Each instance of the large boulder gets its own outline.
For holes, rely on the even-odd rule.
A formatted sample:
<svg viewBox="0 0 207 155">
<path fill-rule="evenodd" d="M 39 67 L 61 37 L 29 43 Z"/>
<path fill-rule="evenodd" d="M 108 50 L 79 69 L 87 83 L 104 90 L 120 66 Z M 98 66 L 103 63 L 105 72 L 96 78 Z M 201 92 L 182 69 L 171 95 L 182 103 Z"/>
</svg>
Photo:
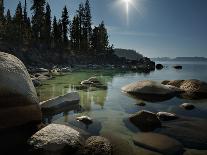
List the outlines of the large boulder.
<svg viewBox="0 0 207 155">
<path fill-rule="evenodd" d="M 70 92 L 72 93 L 68 93 L 62 96 L 60 96 L 50 99 L 46 101 L 41 102 L 40 104 L 41 110 L 42 108 L 43 113 L 55 113 L 62 112 L 64 110 L 68 110 L 77 106 L 80 100 L 80 97 L 78 92 Z"/>
<path fill-rule="evenodd" d="M 184 151 L 183 145 L 181 143 L 174 139 L 164 135 L 155 133 L 148 132 L 146 133 L 137 133 L 133 138 L 134 144 L 150 150 L 153 151 L 168 155 L 181 155 Z"/>
<path fill-rule="evenodd" d="M 196 107 L 192 104 L 190 103 L 184 103 L 180 105 L 180 107 L 185 109 L 188 110 L 192 110 Z"/>
<path fill-rule="evenodd" d="M 192 79 L 190 80 L 181 80 L 165 81 L 161 82 L 166 85 L 171 85 L 176 87 L 182 90 L 184 93 L 181 94 L 181 97 L 185 98 L 194 99 L 206 98 L 207 96 L 207 83 L 203 81 Z"/>
<path fill-rule="evenodd" d="M 28 142 L 32 149 L 32 152 L 37 152 L 40 154 L 44 154 L 61 153 L 59 154 L 66 153 L 73 153 L 79 150 L 84 142 L 84 140 L 81 136 L 80 133 L 72 128 L 65 125 L 55 124 L 51 124 L 49 125 L 35 133 L 28 141 Z"/>
<path fill-rule="evenodd" d="M 108 139 L 105 138 L 100 136 L 91 136 L 93 137 L 89 137 L 86 141 L 84 146 L 83 153 L 85 155 L 112 155 L 112 146 Z"/>
<path fill-rule="evenodd" d="M 129 120 L 142 131 L 152 131 L 156 129 L 156 128 L 160 128 L 161 127 L 161 123 L 156 114 L 145 110 L 142 110 L 135 114 L 130 117 Z"/>
<path fill-rule="evenodd" d="M 166 86 L 155 81 L 151 81 L 148 80 L 144 81 L 140 81 L 127 85 L 123 87 L 122 86 L 122 91 L 123 91 L 134 96 L 147 101 L 151 101 L 153 102 L 167 100 L 173 97 L 177 94 L 177 91 L 174 90 L 169 88 Z"/>
<path fill-rule="evenodd" d="M 41 110 L 40 110 L 38 98 L 33 84 L 29 74 L 27 71 L 26 67 L 24 65 L 19 59 L 12 55 L 6 53 L 0 52 L 0 108 L 0 129 L 2 129 L 19 126 L 30 123 L 35 122 L 40 122 L 42 118 Z"/>
</svg>

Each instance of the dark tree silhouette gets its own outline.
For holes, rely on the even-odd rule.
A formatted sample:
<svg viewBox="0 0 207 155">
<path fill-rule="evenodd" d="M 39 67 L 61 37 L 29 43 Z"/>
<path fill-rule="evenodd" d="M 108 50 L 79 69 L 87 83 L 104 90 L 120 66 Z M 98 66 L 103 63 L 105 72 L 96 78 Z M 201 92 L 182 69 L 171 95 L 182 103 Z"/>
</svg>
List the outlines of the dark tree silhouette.
<svg viewBox="0 0 207 155">
<path fill-rule="evenodd" d="M 63 33 L 62 31 L 63 35 L 63 39 L 64 47 L 67 47 L 68 45 L 68 37 L 69 27 L 68 29 L 69 23 L 69 17 L 66 5 L 63 9 L 62 16 L 62 29 Z"/>
<path fill-rule="evenodd" d="M 79 18 L 77 14 L 76 17 L 75 15 L 72 21 L 71 30 L 70 28 L 71 33 L 70 31 L 71 45 L 71 49 L 74 50 L 79 50 L 80 46 L 80 37 L 79 39 L 80 35 L 80 33 L 79 24 L 80 26 L 79 22 Z"/>
<path fill-rule="evenodd" d="M 46 6 L 45 20 L 44 25 L 44 36 L 45 42 L 48 47 L 50 47 L 51 43 L 51 11 L 49 3 L 47 3 Z"/>
</svg>

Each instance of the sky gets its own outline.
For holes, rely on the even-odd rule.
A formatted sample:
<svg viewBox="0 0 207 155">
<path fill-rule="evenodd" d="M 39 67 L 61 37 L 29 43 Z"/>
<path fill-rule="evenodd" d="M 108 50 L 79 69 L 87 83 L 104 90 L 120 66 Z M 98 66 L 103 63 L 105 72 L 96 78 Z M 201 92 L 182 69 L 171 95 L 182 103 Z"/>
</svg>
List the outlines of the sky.
<svg viewBox="0 0 207 155">
<path fill-rule="evenodd" d="M 93 25 L 98 25 L 103 20 L 108 30 L 110 43 L 114 44 L 115 48 L 133 49 L 142 54 L 148 57 L 168 57 L 191 56 L 202 56 L 207 57 L 207 0 L 130 0 L 127 14 L 126 2 L 123 0 L 90 0 L 91 5 L 92 19 Z M 60 18 L 62 9 L 65 5 L 68 7 L 70 14 L 70 20 L 74 16 L 79 4 L 85 0 L 47 0 L 51 7 L 53 17 L 55 15 Z M 4 0 L 6 10 L 9 9 L 14 12 L 19 0 Z M 28 0 L 28 8 L 31 8 L 31 0 Z M 25 0 L 20 0 L 23 5 Z"/>
</svg>

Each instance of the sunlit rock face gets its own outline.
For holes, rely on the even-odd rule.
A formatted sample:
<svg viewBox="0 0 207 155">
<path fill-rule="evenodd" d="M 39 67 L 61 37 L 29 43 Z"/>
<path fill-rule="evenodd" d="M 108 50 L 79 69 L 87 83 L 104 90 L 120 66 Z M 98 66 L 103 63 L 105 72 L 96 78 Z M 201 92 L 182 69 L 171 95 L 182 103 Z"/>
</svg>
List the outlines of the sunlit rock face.
<svg viewBox="0 0 207 155">
<path fill-rule="evenodd" d="M 166 86 L 155 81 L 152 81 L 146 80 L 144 81 L 140 81 L 133 83 L 130 84 L 123 87 L 122 86 L 122 91 L 131 95 L 138 98 L 142 99 L 146 101 L 157 102 L 167 100 L 175 96 L 176 96 L 177 93 L 178 92 Z"/>
<path fill-rule="evenodd" d="M 6 53 L 0 52 L 0 129 L 2 129 L 19 126 L 22 125 L 33 122 L 40 122 L 42 118 L 41 112 L 38 99 L 35 88 L 34 87 L 28 72 L 27 71 L 26 67 L 24 65 L 19 59 L 12 55 Z"/>
</svg>

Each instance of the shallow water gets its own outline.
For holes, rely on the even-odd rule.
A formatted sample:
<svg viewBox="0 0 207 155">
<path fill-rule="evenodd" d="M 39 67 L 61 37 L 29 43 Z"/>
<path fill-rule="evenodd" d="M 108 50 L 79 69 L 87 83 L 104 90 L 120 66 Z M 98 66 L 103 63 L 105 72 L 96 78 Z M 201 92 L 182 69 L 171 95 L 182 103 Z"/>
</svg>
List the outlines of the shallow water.
<svg viewBox="0 0 207 155">
<path fill-rule="evenodd" d="M 155 112 L 163 111 L 172 112 L 184 116 L 207 118 L 207 100 L 188 100 L 175 97 L 169 100 L 155 103 L 145 102 L 146 106 L 143 107 L 135 105 L 142 100 L 132 98 L 121 92 L 121 87 L 132 82 L 140 80 L 153 80 L 160 81 L 164 80 L 187 79 L 199 79 L 207 82 L 207 63 L 201 62 L 187 62 L 183 63 L 179 62 L 162 62 L 165 66 L 165 68 L 161 70 L 157 70 L 147 74 L 146 73 L 122 72 L 101 70 L 97 71 L 80 71 L 67 74 L 63 76 L 59 76 L 54 79 L 44 82 L 44 85 L 38 88 L 37 91 L 41 101 L 46 100 L 59 95 L 62 95 L 68 92 L 75 91 L 74 85 L 79 84 L 83 80 L 87 79 L 90 77 L 95 76 L 107 85 L 107 90 L 77 90 L 79 93 L 81 98 L 80 105 L 74 109 L 69 111 L 66 111 L 62 113 L 49 116 L 45 116 L 44 120 L 47 124 L 53 122 L 58 123 L 69 124 L 80 128 L 94 135 L 108 135 L 112 133 L 118 137 L 123 139 L 129 146 L 125 145 L 126 149 L 133 150 L 133 154 L 155 154 L 151 152 L 134 146 L 132 140 L 132 136 L 139 130 L 130 123 L 127 118 L 132 114 L 144 109 Z M 82 124 L 75 121 L 75 116 L 86 115 L 94 119 L 94 123 L 88 126 Z M 180 108 L 179 105 L 185 102 L 192 103 L 196 106 L 196 109 L 191 111 L 186 111 Z M 183 70 L 177 70 L 171 66 L 178 64 L 183 65 Z"/>
</svg>

